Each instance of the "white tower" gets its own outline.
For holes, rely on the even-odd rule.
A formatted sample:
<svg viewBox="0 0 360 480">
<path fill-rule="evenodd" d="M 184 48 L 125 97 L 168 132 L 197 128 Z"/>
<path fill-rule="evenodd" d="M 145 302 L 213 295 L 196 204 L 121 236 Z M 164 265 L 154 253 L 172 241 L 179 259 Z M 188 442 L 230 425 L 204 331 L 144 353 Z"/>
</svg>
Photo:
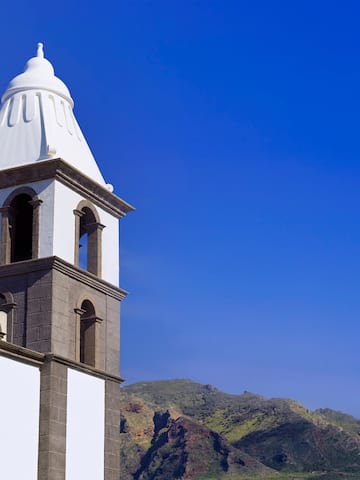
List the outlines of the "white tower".
<svg viewBox="0 0 360 480">
<path fill-rule="evenodd" d="M 38 44 L 37 56 L 28 60 L 24 72 L 13 79 L 3 95 L 0 113 L 0 210 L 1 216 L 0 279 L 0 373 L 3 381 L 1 398 L 2 412 L 6 412 L 0 443 L 3 478 L 34 480 L 119 480 L 119 404 L 120 301 L 127 295 L 118 285 L 119 270 L 118 221 L 134 208 L 112 193 L 112 187 L 106 184 L 73 114 L 73 101 L 66 85 L 55 76 L 51 63 L 44 58 L 42 44 Z M 28 453 L 19 457 L 19 449 Z"/>
</svg>

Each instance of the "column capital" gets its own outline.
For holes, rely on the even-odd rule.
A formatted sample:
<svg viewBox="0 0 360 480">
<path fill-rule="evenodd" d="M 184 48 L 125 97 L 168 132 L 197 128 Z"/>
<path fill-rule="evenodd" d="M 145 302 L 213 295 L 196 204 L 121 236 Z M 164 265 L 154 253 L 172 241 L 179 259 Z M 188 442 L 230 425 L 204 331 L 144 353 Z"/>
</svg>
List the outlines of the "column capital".
<svg viewBox="0 0 360 480">
<path fill-rule="evenodd" d="M 38 198 L 33 200 L 32 200 L 28 202 L 34 209 L 40 206 L 43 202 L 44 201 Z"/>
<path fill-rule="evenodd" d="M 98 222 L 94 222 L 92 223 L 88 223 L 86 226 L 90 229 L 98 230 L 102 231 L 106 226 Z"/>
<path fill-rule="evenodd" d="M 84 214 L 84 212 L 80 210 L 76 209 L 73 210 L 74 215 L 81 218 Z"/>
<path fill-rule="evenodd" d="M 10 205 L 5 205 L 7 206 L 0 207 L 0 213 L 3 214 L 8 215 L 10 213 L 14 212 L 13 206 L 12 208 Z"/>
</svg>

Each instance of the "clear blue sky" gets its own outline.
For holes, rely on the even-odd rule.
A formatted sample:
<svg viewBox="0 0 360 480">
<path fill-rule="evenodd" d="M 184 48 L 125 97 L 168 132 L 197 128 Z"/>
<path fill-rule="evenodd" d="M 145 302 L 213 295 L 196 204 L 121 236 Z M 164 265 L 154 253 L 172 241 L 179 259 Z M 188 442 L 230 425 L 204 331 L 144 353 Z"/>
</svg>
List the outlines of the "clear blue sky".
<svg viewBox="0 0 360 480">
<path fill-rule="evenodd" d="M 121 284 L 131 292 L 122 309 L 122 374 L 130 381 L 188 377 L 235 394 L 247 390 L 265 395 L 296 398 L 310 408 L 330 406 L 359 416 L 360 326 L 360 7 L 357 2 L 189 0 L 65 1 L 60 3 L 24 1 L 13 2 L 2 13 L 0 55 L 0 86 L 3 91 L 8 81 L 23 69 L 24 62 L 35 53 L 36 42 L 42 41 L 59 77 L 67 83 L 75 100 L 75 113 L 107 181 L 115 185 L 115 192 L 138 208 L 121 224 Z"/>
</svg>

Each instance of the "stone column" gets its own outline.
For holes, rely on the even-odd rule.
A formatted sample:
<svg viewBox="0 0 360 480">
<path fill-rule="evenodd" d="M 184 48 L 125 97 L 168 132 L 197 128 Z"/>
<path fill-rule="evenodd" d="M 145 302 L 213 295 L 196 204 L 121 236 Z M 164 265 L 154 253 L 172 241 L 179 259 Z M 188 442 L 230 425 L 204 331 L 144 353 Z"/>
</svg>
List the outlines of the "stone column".
<svg viewBox="0 0 360 480">
<path fill-rule="evenodd" d="M 85 313 L 85 310 L 80 308 L 75 308 L 74 310 L 76 314 L 75 325 L 75 360 L 76 362 L 80 362 L 80 324 L 82 315 Z"/>
<path fill-rule="evenodd" d="M 37 259 L 39 256 L 39 241 L 40 229 L 39 218 L 40 208 L 39 208 L 43 202 L 41 199 L 35 199 L 29 202 L 29 203 L 33 208 L 33 213 L 32 236 L 32 259 Z"/>
<path fill-rule="evenodd" d="M 9 205 L 4 207 L 0 208 L 0 212 L 2 216 L 1 231 L 1 265 L 9 264 L 11 261 L 11 247 L 10 224 L 10 216 L 13 209 Z"/>
<path fill-rule="evenodd" d="M 39 452 L 38 467 L 38 480 L 65 480 L 66 468 L 66 421 L 67 399 L 67 367 L 52 360 L 51 356 L 48 356 L 45 361 L 41 369 L 40 402 Z"/>
<path fill-rule="evenodd" d="M 80 221 L 81 217 L 85 214 L 80 210 L 74 209 L 73 211 L 75 218 L 75 233 L 74 254 L 74 264 L 75 266 L 79 266 L 79 253 L 80 233 Z"/>
<path fill-rule="evenodd" d="M 105 383 L 105 459 L 105 480 L 119 480 L 120 476 L 120 386 L 118 382 L 111 380 L 106 380 Z"/>
<path fill-rule="evenodd" d="M 101 278 L 102 272 L 102 232 L 105 226 L 97 222 L 86 225 L 88 236 L 88 271 L 94 274 Z"/>
</svg>

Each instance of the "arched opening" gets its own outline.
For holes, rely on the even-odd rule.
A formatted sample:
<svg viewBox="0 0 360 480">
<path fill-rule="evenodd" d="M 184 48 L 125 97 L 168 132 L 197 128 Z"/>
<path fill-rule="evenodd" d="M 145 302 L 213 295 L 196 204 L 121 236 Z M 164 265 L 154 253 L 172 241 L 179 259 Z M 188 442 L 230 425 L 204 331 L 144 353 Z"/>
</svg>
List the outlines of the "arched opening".
<svg viewBox="0 0 360 480">
<path fill-rule="evenodd" d="M 0 294 L 0 340 L 6 341 L 7 339 L 7 332 L 8 314 L 8 310 L 4 307 L 8 304 L 4 295 Z"/>
<path fill-rule="evenodd" d="M 92 303 L 88 300 L 84 300 L 81 305 L 80 328 L 80 362 L 85 364 L 90 365 L 95 367 L 96 361 L 96 316 L 94 307 Z"/>
<path fill-rule="evenodd" d="M 104 227 L 99 221 L 99 217 L 94 207 L 88 201 L 82 201 L 74 212 L 76 225 L 75 226 L 75 265 L 76 265 L 98 276 L 101 276 L 101 233 Z"/>
<path fill-rule="evenodd" d="M 93 239 L 97 224 L 95 216 L 92 210 L 88 207 L 84 207 L 81 212 L 83 213 L 80 218 L 79 247 L 79 266 L 84 269 L 96 274 L 95 268 L 95 256 L 97 256 L 97 246 L 95 237 Z"/>
<path fill-rule="evenodd" d="M 33 207 L 31 204 L 32 199 L 29 195 L 24 193 L 15 197 L 10 204 L 9 226 L 11 250 L 11 262 L 16 262 L 31 259 L 33 250 Z"/>
<path fill-rule="evenodd" d="M 39 207 L 42 202 L 38 197 L 35 191 L 28 187 L 22 187 L 12 192 L 6 200 L 0 210 L 2 218 L 1 223 L 1 263 L 4 264 L 38 258 L 39 238 Z"/>
</svg>

